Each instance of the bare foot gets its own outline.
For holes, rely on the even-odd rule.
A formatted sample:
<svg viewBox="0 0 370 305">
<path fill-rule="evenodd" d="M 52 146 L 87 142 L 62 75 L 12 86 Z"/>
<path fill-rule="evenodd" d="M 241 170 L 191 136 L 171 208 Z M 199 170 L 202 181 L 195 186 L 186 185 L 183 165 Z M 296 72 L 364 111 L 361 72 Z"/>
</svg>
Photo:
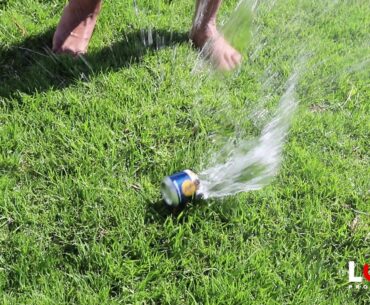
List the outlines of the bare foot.
<svg viewBox="0 0 370 305">
<path fill-rule="evenodd" d="M 90 39 L 92 35 L 101 6 L 102 0 L 71 0 L 68 5 L 64 9 L 64 11 L 53 38 L 53 51 L 57 53 L 68 53 L 74 55 L 82 54 L 86 53 Z"/>
<path fill-rule="evenodd" d="M 208 26 L 204 29 L 193 29 L 189 35 L 195 46 L 201 49 L 201 53 L 211 60 L 211 61 L 217 68 L 221 70 L 228 71 L 233 69 L 237 67 L 241 62 L 242 58 L 239 52 L 232 47 L 217 30 L 214 25 Z"/>
</svg>

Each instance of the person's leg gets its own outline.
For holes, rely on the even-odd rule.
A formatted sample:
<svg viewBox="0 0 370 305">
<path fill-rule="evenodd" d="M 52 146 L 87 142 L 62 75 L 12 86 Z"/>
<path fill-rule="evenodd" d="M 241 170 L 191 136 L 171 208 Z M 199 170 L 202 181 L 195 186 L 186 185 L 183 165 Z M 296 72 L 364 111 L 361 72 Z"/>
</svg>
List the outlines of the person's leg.
<svg viewBox="0 0 370 305">
<path fill-rule="evenodd" d="M 197 0 L 193 24 L 190 34 L 190 38 L 191 38 L 196 47 L 203 48 L 205 53 L 218 68 L 224 70 L 230 70 L 236 67 L 241 61 L 241 56 L 222 36 L 218 31 L 216 25 L 216 15 L 222 1 L 223 0 Z"/>
<path fill-rule="evenodd" d="M 103 0 L 70 0 L 69 4 L 65 7 L 64 11 L 53 38 L 53 51 L 57 53 L 67 53 L 75 55 L 86 53 L 90 39 L 92 35 L 101 6 Z"/>
</svg>

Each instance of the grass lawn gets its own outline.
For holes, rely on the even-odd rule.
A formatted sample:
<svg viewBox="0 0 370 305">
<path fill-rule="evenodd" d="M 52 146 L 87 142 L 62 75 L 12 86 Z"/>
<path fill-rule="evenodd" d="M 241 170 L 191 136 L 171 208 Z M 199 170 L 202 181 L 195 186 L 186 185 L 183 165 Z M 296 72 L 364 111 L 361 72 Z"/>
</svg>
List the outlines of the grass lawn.
<svg viewBox="0 0 370 305">
<path fill-rule="evenodd" d="M 191 73 L 197 53 L 188 42 L 187 34 L 192 18 L 194 1 L 141 0 L 136 11 L 132 1 L 106 1 L 87 55 L 79 60 L 50 53 L 52 35 L 65 2 L 60 0 L 0 0 L 0 304 L 370 304 L 370 282 L 363 281 L 360 289 L 348 287 L 348 261 L 355 261 L 357 277 L 366 262 L 370 264 L 370 173 L 369 169 L 370 121 L 370 8 L 368 0 L 320 1 L 302 0 L 272 1 L 255 18 L 255 35 L 245 52 L 240 74 L 206 79 Z M 252 114 L 266 95 L 272 97 L 262 106 L 273 111 L 282 93 L 281 86 L 290 75 L 302 50 L 307 58 L 297 89 L 299 104 L 284 151 L 282 167 L 273 183 L 261 190 L 192 204 L 178 215 L 169 215 L 160 203 L 159 184 L 164 176 L 186 168 L 202 171 L 210 159 L 214 135 L 234 136 L 236 128 L 242 128 L 243 137 L 257 135 L 260 129 Z M 226 21 L 237 1 L 226 1 L 220 12 L 220 22 Z M 263 86 L 263 74 L 274 74 L 277 84 Z"/>
</svg>

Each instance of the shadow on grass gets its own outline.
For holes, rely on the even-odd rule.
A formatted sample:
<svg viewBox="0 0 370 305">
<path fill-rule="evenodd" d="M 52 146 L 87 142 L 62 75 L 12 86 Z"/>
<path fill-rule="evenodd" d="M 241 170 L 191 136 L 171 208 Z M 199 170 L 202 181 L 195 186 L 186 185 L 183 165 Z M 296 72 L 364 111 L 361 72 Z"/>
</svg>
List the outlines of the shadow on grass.
<svg viewBox="0 0 370 305">
<path fill-rule="evenodd" d="M 0 46 L 0 97 L 13 98 L 19 97 L 19 93 L 32 94 L 38 92 L 43 92 L 53 88 L 61 89 L 71 85 L 79 80 L 88 80 L 90 76 L 95 73 L 118 70 L 131 64 L 139 62 L 145 54 L 188 41 L 187 33 L 172 32 L 162 29 L 142 30 L 121 34 L 122 39 L 100 50 L 76 58 L 66 55 L 56 55 L 51 52 L 50 48 L 54 29 L 48 29 L 48 30 L 36 36 L 29 37 L 20 43 L 7 48 Z"/>
<path fill-rule="evenodd" d="M 4 9 L 6 6 L 8 2 L 8 0 L 0 0 L 0 9 Z"/>
<path fill-rule="evenodd" d="M 146 224 L 151 223 L 158 223 L 163 224 L 166 220 L 168 217 L 172 217 L 175 216 L 174 212 L 167 206 L 165 204 L 163 200 L 160 200 L 156 202 L 149 202 L 147 203 L 147 207 L 145 215 L 145 222 Z"/>
<path fill-rule="evenodd" d="M 180 222 L 178 223 L 186 222 L 188 217 L 194 214 L 198 210 L 205 210 L 209 209 L 208 204 L 204 199 L 198 199 L 194 201 L 185 205 L 173 208 L 166 205 L 164 201 L 160 200 L 156 202 L 147 202 L 147 208 L 145 216 L 145 224 L 154 223 L 158 223 L 162 224 L 170 217 L 175 218 Z"/>
</svg>

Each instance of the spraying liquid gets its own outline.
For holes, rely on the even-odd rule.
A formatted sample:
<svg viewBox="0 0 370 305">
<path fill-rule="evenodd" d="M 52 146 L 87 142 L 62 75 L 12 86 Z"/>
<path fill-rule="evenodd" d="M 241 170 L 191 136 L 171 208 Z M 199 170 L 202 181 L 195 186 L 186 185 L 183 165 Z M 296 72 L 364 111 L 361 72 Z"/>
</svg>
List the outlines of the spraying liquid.
<svg viewBox="0 0 370 305">
<path fill-rule="evenodd" d="M 297 84 L 298 74 L 294 73 L 288 80 L 286 86 L 286 90 L 282 97 L 274 118 L 263 128 L 261 136 L 255 140 L 240 142 L 236 147 L 230 146 L 223 150 L 229 151 L 228 154 L 231 155 L 225 163 L 215 165 L 202 171 L 199 175 L 201 181 L 199 193 L 203 194 L 204 199 L 215 197 L 222 197 L 240 192 L 260 189 L 269 183 L 276 174 L 281 161 L 281 156 L 284 142 L 287 135 L 291 119 L 297 106 L 297 102 L 295 96 L 295 88 Z"/>
</svg>

